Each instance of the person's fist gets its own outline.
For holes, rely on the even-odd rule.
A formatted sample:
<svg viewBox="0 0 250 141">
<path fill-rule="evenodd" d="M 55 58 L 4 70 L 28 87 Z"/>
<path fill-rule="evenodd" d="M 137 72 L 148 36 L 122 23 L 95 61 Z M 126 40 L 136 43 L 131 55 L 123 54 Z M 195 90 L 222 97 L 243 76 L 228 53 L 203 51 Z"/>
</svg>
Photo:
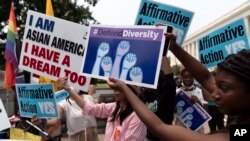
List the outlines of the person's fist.
<svg viewBox="0 0 250 141">
<path fill-rule="evenodd" d="M 33 125 L 38 125 L 42 123 L 42 120 L 40 119 L 35 115 L 33 115 L 31 119 L 31 123 L 35 124 Z"/>
</svg>

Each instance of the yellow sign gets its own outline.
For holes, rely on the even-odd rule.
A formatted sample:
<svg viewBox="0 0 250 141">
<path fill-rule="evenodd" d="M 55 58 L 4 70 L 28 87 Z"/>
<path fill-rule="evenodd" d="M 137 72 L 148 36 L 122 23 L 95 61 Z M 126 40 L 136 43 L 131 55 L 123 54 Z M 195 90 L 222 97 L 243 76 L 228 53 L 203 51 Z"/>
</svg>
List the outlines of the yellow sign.
<svg viewBox="0 0 250 141">
<path fill-rule="evenodd" d="M 24 129 L 14 128 L 10 128 L 10 139 L 26 140 L 39 141 L 41 141 L 41 136 L 35 135 L 26 131 L 22 130 Z"/>
</svg>

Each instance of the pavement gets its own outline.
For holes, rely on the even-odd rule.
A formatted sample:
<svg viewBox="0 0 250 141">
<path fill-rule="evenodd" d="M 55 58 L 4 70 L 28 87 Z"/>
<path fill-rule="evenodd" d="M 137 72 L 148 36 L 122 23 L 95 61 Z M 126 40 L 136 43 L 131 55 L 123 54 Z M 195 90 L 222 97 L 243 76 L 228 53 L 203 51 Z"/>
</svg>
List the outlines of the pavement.
<svg viewBox="0 0 250 141">
<path fill-rule="evenodd" d="M 204 127 L 204 131 L 205 133 L 209 133 L 210 131 L 207 123 L 206 125 L 205 123 Z M 99 141 L 103 141 L 104 139 L 104 134 L 98 134 L 99 140 Z M 68 141 L 67 137 L 63 137 L 61 141 Z"/>
<path fill-rule="evenodd" d="M 99 140 L 99 141 L 103 141 L 104 139 L 104 134 L 98 134 Z M 62 137 L 61 141 L 68 141 L 67 137 Z"/>
</svg>

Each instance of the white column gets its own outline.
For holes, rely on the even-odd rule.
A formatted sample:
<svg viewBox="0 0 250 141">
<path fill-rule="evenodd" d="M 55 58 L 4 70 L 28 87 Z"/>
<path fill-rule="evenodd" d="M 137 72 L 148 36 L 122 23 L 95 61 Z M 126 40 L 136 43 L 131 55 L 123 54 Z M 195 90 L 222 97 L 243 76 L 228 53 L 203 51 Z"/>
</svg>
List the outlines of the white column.
<svg viewBox="0 0 250 141">
<path fill-rule="evenodd" d="M 198 58 L 198 54 L 197 50 L 198 50 L 196 45 L 196 41 L 195 40 L 193 44 L 194 46 L 194 50 L 195 58 Z"/>
</svg>

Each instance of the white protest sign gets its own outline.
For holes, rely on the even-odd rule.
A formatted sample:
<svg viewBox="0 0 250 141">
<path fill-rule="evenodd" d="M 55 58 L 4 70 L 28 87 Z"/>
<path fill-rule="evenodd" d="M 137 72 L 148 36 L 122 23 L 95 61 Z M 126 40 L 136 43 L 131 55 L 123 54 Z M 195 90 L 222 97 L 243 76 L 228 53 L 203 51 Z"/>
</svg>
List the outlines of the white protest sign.
<svg viewBox="0 0 250 141">
<path fill-rule="evenodd" d="M 11 127 L 7 114 L 2 102 L 1 97 L 0 99 L 0 120 L 1 118 L 0 131 L 2 131 L 3 130 Z"/>
<path fill-rule="evenodd" d="M 21 54 L 19 67 L 23 69 L 39 75 L 56 81 L 59 77 L 68 76 L 68 82 L 72 87 L 86 91 L 88 90 L 90 79 L 80 74 L 82 58 L 83 58 L 84 51 L 88 27 L 54 17 L 28 10 L 26 22 Z"/>
<path fill-rule="evenodd" d="M 157 26 L 124 26 L 102 25 L 90 25 L 88 39 L 86 47 L 85 52 L 82 70 L 83 73 L 88 76 L 99 79 L 106 79 L 110 77 L 119 79 L 123 80 L 128 84 L 152 88 L 157 88 L 158 79 L 160 71 L 160 67 L 161 63 L 165 39 L 164 33 L 166 32 L 166 26 L 155 27 Z"/>
</svg>

